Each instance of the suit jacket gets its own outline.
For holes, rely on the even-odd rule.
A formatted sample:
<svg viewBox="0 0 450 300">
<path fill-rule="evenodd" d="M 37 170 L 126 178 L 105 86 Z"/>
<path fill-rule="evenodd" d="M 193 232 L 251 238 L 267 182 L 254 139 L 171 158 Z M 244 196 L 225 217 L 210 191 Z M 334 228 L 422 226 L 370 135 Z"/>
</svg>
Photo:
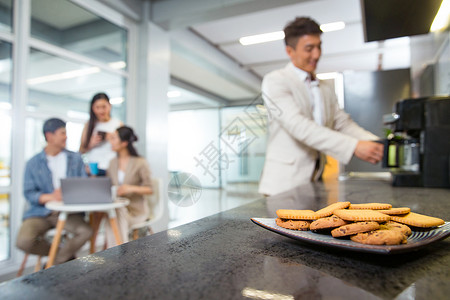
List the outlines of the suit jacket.
<svg viewBox="0 0 450 300">
<path fill-rule="evenodd" d="M 142 186 L 147 186 L 151 187 L 151 178 L 150 169 L 148 164 L 144 157 L 137 157 L 131 156 L 125 171 L 124 181 L 123 184 L 126 184 Z M 127 208 L 131 216 L 140 216 L 149 214 L 149 210 L 146 197 L 144 195 L 134 194 L 125 195 L 125 197 L 131 201 Z M 117 157 L 110 161 L 109 167 L 107 171 L 107 176 L 110 178 L 113 185 L 120 185 L 118 179 L 118 172 L 119 168 L 118 161 Z"/>
<path fill-rule="evenodd" d="M 265 163 L 259 186 L 259 193 L 270 195 L 276 194 L 313 180 L 312 176 L 315 170 L 316 162 L 323 154 L 332 156 L 343 163 L 349 162 L 355 150 L 358 140 L 376 140 L 378 137 L 360 127 L 339 107 L 333 87 L 324 81 L 320 81 L 319 87 L 323 104 L 323 115 L 324 125 L 319 125 L 314 121 L 308 88 L 296 72 L 293 64 L 289 63 L 285 68 L 271 72 L 264 77 L 262 85 L 263 100 L 268 112 L 269 126 L 269 132 Z M 320 159 L 319 174 L 323 169 L 325 159 Z"/>
</svg>

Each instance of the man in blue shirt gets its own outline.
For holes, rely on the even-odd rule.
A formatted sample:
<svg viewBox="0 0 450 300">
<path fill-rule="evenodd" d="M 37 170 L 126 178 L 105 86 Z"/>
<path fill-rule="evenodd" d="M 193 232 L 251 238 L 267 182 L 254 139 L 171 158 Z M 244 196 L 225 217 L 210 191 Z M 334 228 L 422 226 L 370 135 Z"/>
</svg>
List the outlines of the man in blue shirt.
<svg viewBox="0 0 450 300">
<path fill-rule="evenodd" d="M 66 150 L 66 123 L 55 117 L 44 122 L 43 131 L 47 144 L 43 151 L 37 154 L 29 160 L 26 166 L 24 178 L 24 194 L 30 208 L 23 215 L 24 220 L 17 238 L 17 247 L 27 253 L 45 256 L 49 254 L 50 244 L 44 237 L 45 233 L 50 229 L 55 227 L 58 219 L 58 213 L 45 209 L 45 203 L 52 201 L 62 201 L 60 185 L 60 179 L 68 177 L 83 177 L 87 176 L 81 156 L 77 153 Z M 55 259 L 55 264 L 59 264 L 74 258 L 76 253 L 92 235 L 92 229 L 84 220 L 83 214 L 69 214 L 64 229 L 74 236 L 63 243 Z"/>
</svg>

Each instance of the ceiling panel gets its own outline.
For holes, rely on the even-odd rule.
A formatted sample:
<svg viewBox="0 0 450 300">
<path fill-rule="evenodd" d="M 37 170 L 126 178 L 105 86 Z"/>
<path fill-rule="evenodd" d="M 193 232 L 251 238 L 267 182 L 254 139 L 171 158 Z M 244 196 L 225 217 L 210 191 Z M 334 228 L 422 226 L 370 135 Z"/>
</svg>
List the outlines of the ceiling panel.
<svg viewBox="0 0 450 300">
<path fill-rule="evenodd" d="M 230 42 L 237 42 L 240 37 L 244 36 L 282 30 L 288 22 L 299 16 L 310 16 L 320 23 L 326 23 L 338 21 L 352 22 L 361 22 L 361 16 L 359 0 L 316 0 L 301 3 L 234 17 L 205 23 L 192 26 L 195 30 L 205 37 L 214 44 L 218 44 Z"/>
<path fill-rule="evenodd" d="M 358 71 L 375 71 L 379 69 L 387 70 L 405 68 L 409 68 L 411 64 L 410 41 L 408 37 L 382 41 L 364 42 L 364 25 L 360 0 L 311 0 L 269 9 L 201 23 L 191 26 L 194 32 L 236 62 L 242 69 L 247 70 L 261 79 L 270 71 L 283 67 L 290 61 L 285 51 L 284 41 L 279 41 L 247 46 L 242 46 L 238 41 L 240 37 L 283 30 L 287 22 L 299 16 L 308 16 L 314 19 L 320 24 L 341 21 L 346 23 L 345 29 L 332 32 L 326 32 L 322 34 L 322 56 L 317 68 L 316 73 Z M 227 97 L 229 90 L 221 96 Z M 214 91 L 215 87 L 209 90 Z"/>
<path fill-rule="evenodd" d="M 205 9 L 210 9 L 222 2 L 223 7 L 216 10 L 227 10 L 226 14 L 217 13 L 213 15 L 229 15 L 212 21 L 202 22 L 206 19 L 199 18 L 195 25 L 191 25 L 191 34 L 195 33 L 200 42 L 190 37 L 184 40 L 178 35 L 172 35 L 176 30 L 169 31 L 172 41 L 171 66 L 171 76 L 225 100 L 231 101 L 254 98 L 259 92 L 261 78 L 269 72 L 282 67 L 289 61 L 283 41 L 279 41 L 250 46 L 243 46 L 238 43 L 238 39 L 243 36 L 282 30 L 287 22 L 298 16 L 310 16 L 321 24 L 338 21 L 346 21 L 346 29 L 322 34 L 323 53 L 317 72 L 376 70 L 378 66 L 378 57 L 382 55 L 383 69 L 406 68 L 410 66 L 409 39 L 388 40 L 382 43 L 376 42 L 365 43 L 360 0 L 303 0 L 298 3 L 274 8 L 261 9 L 261 3 L 255 11 L 244 14 L 238 11 L 230 18 L 229 7 L 238 2 L 268 3 L 269 1 L 257 1 L 241 0 L 225 1 L 187 0 L 182 2 L 188 9 L 175 6 L 175 18 L 193 19 L 197 16 L 201 16 Z M 69 17 L 59 18 L 67 14 L 56 13 L 67 11 L 67 7 L 57 6 L 65 1 L 41 0 L 33 0 L 36 6 L 34 16 L 57 28 L 66 28 L 95 19 L 97 17 L 78 9 Z M 190 94 L 185 97 L 171 100 L 171 104 L 190 103 L 208 103 L 209 99 L 200 99 Z M 108 41 L 100 39 L 98 47 L 109 45 Z M 188 4 L 204 2 L 207 8 Z M 56 84 L 53 88 L 66 88 L 65 84 Z M 52 18 L 48 19 L 48 11 L 55 11 Z M 176 4 L 176 1 L 157 1 L 164 2 Z M 55 71 L 62 67 L 55 64 Z M 76 47 L 85 47 L 80 42 Z M 252 75 L 247 78 L 241 74 Z M 181 31 L 190 31 L 184 27 Z"/>
<path fill-rule="evenodd" d="M 254 93 L 242 88 L 241 86 L 235 84 L 219 74 L 212 72 L 208 69 L 202 68 L 181 56 L 174 53 L 171 54 L 171 75 L 184 81 L 190 83 L 199 88 L 228 100 L 240 100 L 244 98 L 250 98 L 254 96 Z"/>
<path fill-rule="evenodd" d="M 285 51 L 284 41 L 278 41 L 248 46 L 243 46 L 238 43 L 238 39 L 243 36 L 282 30 L 287 22 L 298 16 L 309 16 L 314 19 L 320 24 L 339 21 L 343 21 L 347 24 L 344 30 L 322 33 L 322 55 L 317 72 L 342 72 L 348 70 L 377 70 L 379 54 L 383 55 L 383 68 L 388 69 L 409 67 L 409 54 L 400 55 L 409 45 L 409 40 L 402 39 L 396 43 L 365 42 L 361 8 L 359 0 L 322 0 L 320 1 L 306 1 L 296 4 L 200 24 L 193 26 L 193 30 L 240 64 L 246 69 L 262 77 L 269 72 L 284 65 L 288 62 L 288 57 Z M 388 53 L 392 47 L 392 53 Z"/>
<path fill-rule="evenodd" d="M 222 50 L 236 59 L 240 63 L 244 65 L 251 65 L 251 64 L 267 62 L 283 60 L 287 58 L 287 55 L 285 51 L 284 41 L 275 41 L 267 43 L 244 46 L 237 44 L 229 45 L 221 47 Z"/>
<path fill-rule="evenodd" d="M 33 19 L 37 20 L 52 27 L 62 30 L 73 27 L 90 22 L 100 18 L 68 1 L 42 0 L 31 0 Z"/>
</svg>

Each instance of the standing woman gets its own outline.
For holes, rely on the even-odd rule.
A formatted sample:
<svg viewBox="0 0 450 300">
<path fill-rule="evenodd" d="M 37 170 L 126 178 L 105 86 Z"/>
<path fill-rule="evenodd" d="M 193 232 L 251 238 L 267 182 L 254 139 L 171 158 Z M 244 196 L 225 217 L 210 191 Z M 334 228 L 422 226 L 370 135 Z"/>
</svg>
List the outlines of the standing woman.
<svg viewBox="0 0 450 300">
<path fill-rule="evenodd" d="M 82 134 L 79 152 L 85 154 L 89 163 L 98 163 L 98 174 L 93 174 L 95 175 L 104 176 L 109 165 L 110 160 L 115 157 L 115 152 L 111 149 L 111 145 L 108 141 L 111 133 L 112 133 L 119 127 L 123 125 L 121 121 L 111 117 L 111 105 L 109 101 L 109 97 L 104 93 L 99 93 L 94 95 L 90 105 L 90 119 L 85 125 Z"/>
<path fill-rule="evenodd" d="M 149 213 L 147 202 L 145 195 L 152 194 L 150 170 L 149 166 L 145 158 L 139 156 L 132 143 L 139 140 L 131 128 L 123 125 L 111 134 L 110 141 L 113 150 L 117 155 L 110 163 L 107 172 L 107 176 L 111 178 L 113 186 L 117 186 L 117 196 L 128 198 L 131 202 L 126 208 L 117 209 L 117 219 L 123 242 L 128 242 L 128 233 L 132 225 L 146 220 Z M 105 227 L 108 248 L 116 244 L 112 230 L 108 222 L 105 222 Z"/>
</svg>

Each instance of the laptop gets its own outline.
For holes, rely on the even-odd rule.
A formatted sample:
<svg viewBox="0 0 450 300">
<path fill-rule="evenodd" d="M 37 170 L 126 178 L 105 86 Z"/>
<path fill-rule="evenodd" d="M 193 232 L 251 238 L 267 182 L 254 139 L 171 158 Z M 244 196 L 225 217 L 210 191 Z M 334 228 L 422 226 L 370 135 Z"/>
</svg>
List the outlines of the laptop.
<svg viewBox="0 0 450 300">
<path fill-rule="evenodd" d="M 84 177 L 71 177 L 69 178 L 61 179 L 61 188 L 62 196 L 64 204 L 95 204 L 112 203 L 113 199 L 111 193 L 111 186 L 112 186 L 110 178 L 106 177 L 92 177 L 88 178 Z"/>
</svg>

